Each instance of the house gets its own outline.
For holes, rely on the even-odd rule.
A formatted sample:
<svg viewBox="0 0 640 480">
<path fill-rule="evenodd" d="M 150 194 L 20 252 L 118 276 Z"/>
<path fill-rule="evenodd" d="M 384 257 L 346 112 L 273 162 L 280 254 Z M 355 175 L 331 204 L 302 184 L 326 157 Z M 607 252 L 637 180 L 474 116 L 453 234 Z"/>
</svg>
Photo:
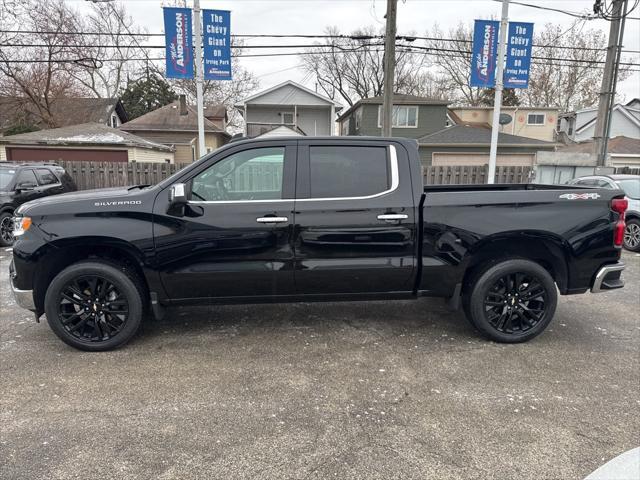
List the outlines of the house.
<svg viewBox="0 0 640 480">
<path fill-rule="evenodd" d="M 447 105 L 451 102 L 412 95 L 394 94 L 393 99 L 393 115 L 392 136 L 411 138 L 419 138 L 437 131 L 445 127 L 447 119 Z M 360 100 L 339 116 L 338 121 L 340 135 L 377 136 L 381 136 L 382 128 L 382 112 L 383 96 L 377 96 Z"/>
<path fill-rule="evenodd" d="M 335 114 L 343 108 L 328 98 L 292 81 L 286 81 L 247 98 L 234 106 L 243 117 L 245 122 L 245 135 L 251 137 L 257 136 L 283 125 L 290 127 L 302 135 L 313 136 L 334 136 Z"/>
<path fill-rule="evenodd" d="M 500 132 L 507 134 L 526 137 L 551 142 L 555 141 L 558 116 L 559 112 L 557 108 L 535 107 L 501 106 L 501 114 L 508 114 L 512 120 L 508 123 L 500 126 Z M 450 107 L 448 121 L 450 125 L 478 125 L 490 127 L 493 121 L 493 106 L 481 106 L 477 107 Z"/>
<path fill-rule="evenodd" d="M 116 98 L 55 98 L 50 108 L 53 122 L 56 127 L 63 127 L 76 124 L 91 123 L 98 123 L 115 128 L 128 120 L 127 114 L 121 101 Z M 35 106 L 28 99 L 20 97 L 0 97 L 0 132 L 4 132 L 8 128 L 16 124 L 34 126 L 40 129 L 49 128 L 48 124 L 42 120 L 42 116 L 38 114 Z"/>
<path fill-rule="evenodd" d="M 571 112 L 561 114 L 558 129 L 563 134 L 571 141 L 576 142 L 583 142 L 592 139 L 595 134 L 595 126 L 598 108 L 596 106 Z M 640 98 L 635 98 L 625 105 L 621 104 L 614 105 L 611 121 L 611 125 L 609 136 L 611 138 L 622 136 L 629 138 L 640 139 Z"/>
<path fill-rule="evenodd" d="M 424 166 L 439 165 L 484 165 L 489 163 L 489 154 L 491 139 L 491 130 L 480 126 L 455 125 L 450 127 L 446 127 L 436 132 L 422 137 L 418 139 L 420 157 Z M 504 133 L 498 133 L 497 166 L 532 166 L 536 163 L 537 151 L 555 151 L 556 143 Z"/>
<path fill-rule="evenodd" d="M 189 163 L 229 142 L 230 136 L 223 128 L 226 124 L 226 113 L 221 112 L 224 107 L 209 106 L 205 111 L 204 127 L 206 151 L 200 153 L 198 145 L 198 118 L 196 109 L 186 103 L 186 98 L 182 94 L 179 99 L 171 103 L 132 120 L 120 126 L 120 130 L 132 133 L 152 142 L 168 146 L 175 150 L 175 163 Z"/>
<path fill-rule="evenodd" d="M 14 161 L 18 162 L 35 161 L 84 161 L 107 162 L 159 162 L 174 163 L 174 154 L 171 148 L 105 125 L 101 123 L 86 123 L 47 130 L 42 130 L 9 136 L 0 137 L 0 161 Z"/>
</svg>

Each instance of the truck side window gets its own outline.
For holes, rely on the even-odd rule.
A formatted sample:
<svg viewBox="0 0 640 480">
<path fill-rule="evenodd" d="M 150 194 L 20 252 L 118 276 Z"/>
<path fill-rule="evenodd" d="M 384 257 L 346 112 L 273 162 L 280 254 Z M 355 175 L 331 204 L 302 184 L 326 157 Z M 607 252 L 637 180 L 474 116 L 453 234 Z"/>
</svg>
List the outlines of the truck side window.
<svg viewBox="0 0 640 480">
<path fill-rule="evenodd" d="M 194 178 L 191 187 L 191 201 L 223 201 L 276 200 L 282 198 L 282 187 L 285 152 L 285 147 L 266 147 L 242 151 L 231 155 L 219 161 Z"/>
<path fill-rule="evenodd" d="M 360 197 L 378 194 L 387 190 L 390 185 L 390 168 L 386 147 L 336 146 L 310 146 L 310 188 L 311 198 L 333 198 Z"/>
<path fill-rule="evenodd" d="M 36 169 L 36 174 L 38 181 L 40 185 L 51 185 L 59 183 L 57 178 L 50 170 L 43 168 Z"/>
</svg>

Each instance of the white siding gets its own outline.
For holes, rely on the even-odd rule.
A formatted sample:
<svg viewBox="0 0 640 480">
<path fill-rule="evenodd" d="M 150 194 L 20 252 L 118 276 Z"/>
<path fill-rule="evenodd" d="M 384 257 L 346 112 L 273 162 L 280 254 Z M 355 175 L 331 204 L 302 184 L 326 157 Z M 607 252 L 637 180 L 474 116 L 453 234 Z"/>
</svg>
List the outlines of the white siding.
<svg viewBox="0 0 640 480">
<path fill-rule="evenodd" d="M 0 162 L 4 162 L 8 160 L 7 159 L 6 150 L 4 145 L 0 145 Z"/>
<path fill-rule="evenodd" d="M 625 137 L 640 139 L 640 128 L 636 125 L 625 115 L 619 111 L 613 111 L 610 133 L 610 138 L 613 138 L 617 136 L 627 136 Z M 579 142 L 589 140 L 593 138 L 595 131 L 595 122 L 587 128 L 579 133 L 576 133 L 574 140 Z M 582 125 L 585 123 L 580 123 L 578 124 Z"/>
<path fill-rule="evenodd" d="M 295 105 L 314 105 L 323 106 L 330 105 L 330 100 L 324 100 L 301 89 L 292 85 L 283 85 L 283 86 L 249 101 L 249 105 L 260 104 L 275 105 Z"/>
</svg>

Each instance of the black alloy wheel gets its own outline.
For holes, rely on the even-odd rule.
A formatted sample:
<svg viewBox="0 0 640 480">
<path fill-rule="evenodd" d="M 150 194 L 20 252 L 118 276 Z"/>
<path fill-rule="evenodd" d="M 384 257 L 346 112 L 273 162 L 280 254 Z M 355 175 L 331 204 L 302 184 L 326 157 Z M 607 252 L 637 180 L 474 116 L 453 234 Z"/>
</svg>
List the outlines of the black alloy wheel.
<svg viewBox="0 0 640 480">
<path fill-rule="evenodd" d="M 47 321 L 55 334 L 66 343 L 78 349 L 90 351 L 104 351 L 116 348 L 131 340 L 141 325 L 144 311 L 144 286 L 139 276 L 129 267 L 106 260 L 96 259 L 80 261 L 65 268 L 50 282 L 45 295 L 44 304 Z"/>
<path fill-rule="evenodd" d="M 0 245 L 5 246 L 10 246 L 14 243 L 13 229 L 14 225 L 13 220 L 13 216 L 7 212 L 0 215 Z"/>
<path fill-rule="evenodd" d="M 516 272 L 500 277 L 493 285 L 487 293 L 484 300 L 485 316 L 488 322 L 499 332 L 507 334 L 519 334 L 526 333 L 541 321 L 545 312 L 547 301 L 547 292 L 541 282 L 532 275 Z"/>
<path fill-rule="evenodd" d="M 84 275 L 76 278 L 68 282 L 60 291 L 58 313 L 60 321 L 67 332 L 80 341 L 87 342 L 103 342 L 112 338 L 122 330 L 129 318 L 129 304 L 127 298 L 114 283 L 104 277 L 97 275 Z"/>
<path fill-rule="evenodd" d="M 554 279 L 548 271 L 538 263 L 528 260 L 515 258 L 503 260 L 479 270 L 470 278 L 463 291 L 463 304 L 466 316 L 472 325 L 488 338 L 497 342 L 514 343 L 527 341 L 542 333 L 552 320 L 557 304 L 558 294 Z"/>
</svg>

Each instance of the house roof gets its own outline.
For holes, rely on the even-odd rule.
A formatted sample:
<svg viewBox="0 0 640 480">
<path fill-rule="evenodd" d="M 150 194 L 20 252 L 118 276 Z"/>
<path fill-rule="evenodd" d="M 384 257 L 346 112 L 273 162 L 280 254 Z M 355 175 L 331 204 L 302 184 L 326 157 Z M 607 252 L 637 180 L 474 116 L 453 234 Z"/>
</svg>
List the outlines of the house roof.
<svg viewBox="0 0 640 480">
<path fill-rule="evenodd" d="M 619 112 L 625 117 L 626 117 L 634 124 L 640 129 L 640 120 L 630 113 L 630 111 L 635 111 L 634 107 L 625 106 L 627 105 L 616 104 L 613 109 L 613 112 Z M 576 133 L 580 133 L 596 123 L 598 117 L 594 117 L 582 125 L 576 127 Z"/>
<path fill-rule="evenodd" d="M 172 151 L 171 147 L 152 142 L 133 134 L 98 123 L 85 123 L 75 125 L 8 136 L 0 138 L 0 144 L 15 145 L 53 145 L 58 146 L 62 145 L 73 146 L 116 146 L 135 147 L 163 151 Z"/>
<path fill-rule="evenodd" d="M 607 151 L 612 154 L 640 154 L 640 139 L 638 139 L 622 136 L 618 136 L 609 140 Z M 565 146 L 558 148 L 558 151 L 563 152 L 592 153 L 594 141 L 590 140 Z"/>
<path fill-rule="evenodd" d="M 450 101 L 406 94 L 399 94 L 397 93 L 393 95 L 393 105 L 438 105 L 445 106 L 450 104 Z M 338 117 L 337 121 L 340 121 L 349 115 L 362 104 L 376 104 L 383 105 L 383 95 L 360 99 Z"/>
<path fill-rule="evenodd" d="M 180 100 L 176 101 L 145 114 L 121 125 L 119 128 L 125 131 L 177 131 L 198 132 L 197 111 L 192 107 L 187 105 L 187 115 L 181 115 L 180 110 Z M 216 132 L 228 135 L 225 131 L 206 118 L 204 120 L 204 130 L 207 132 Z"/>
<path fill-rule="evenodd" d="M 204 104 L 204 116 L 208 119 L 216 118 L 219 119 L 227 119 L 227 111 L 225 106 L 220 104 Z"/>
<path fill-rule="evenodd" d="M 122 121 L 126 122 L 128 118 L 125 109 L 118 98 L 85 98 L 72 97 L 68 98 L 55 98 L 51 105 L 51 110 L 55 123 L 60 127 L 82 123 L 108 123 L 112 114 L 115 110 Z M 0 128 L 5 128 L 11 124 L 17 116 L 23 117 L 26 111 L 28 115 L 35 117 L 34 121 L 39 126 L 42 122 L 37 121 L 36 110 L 32 102 L 22 97 L 0 97 Z"/>
<path fill-rule="evenodd" d="M 258 136 L 255 138 L 274 137 L 301 136 L 305 136 L 304 132 L 297 127 L 292 128 L 286 125 L 280 125 Z"/>
<path fill-rule="evenodd" d="M 491 131 L 490 129 L 473 126 L 460 125 L 456 125 L 422 137 L 418 139 L 419 145 L 430 146 L 490 146 L 491 140 Z M 523 147 L 527 146 L 532 147 L 549 148 L 553 148 L 557 145 L 552 142 L 544 141 L 527 137 L 519 136 L 503 133 L 498 133 L 498 145 L 504 147 L 504 146 Z"/>
<path fill-rule="evenodd" d="M 288 80 L 253 95 L 244 99 L 235 105 L 236 108 L 242 108 L 246 104 L 260 97 L 286 86 L 292 86 L 301 90 L 321 100 L 329 105 L 333 104 L 336 110 L 337 111 L 343 108 L 340 104 L 302 85 L 290 80 Z"/>
</svg>

